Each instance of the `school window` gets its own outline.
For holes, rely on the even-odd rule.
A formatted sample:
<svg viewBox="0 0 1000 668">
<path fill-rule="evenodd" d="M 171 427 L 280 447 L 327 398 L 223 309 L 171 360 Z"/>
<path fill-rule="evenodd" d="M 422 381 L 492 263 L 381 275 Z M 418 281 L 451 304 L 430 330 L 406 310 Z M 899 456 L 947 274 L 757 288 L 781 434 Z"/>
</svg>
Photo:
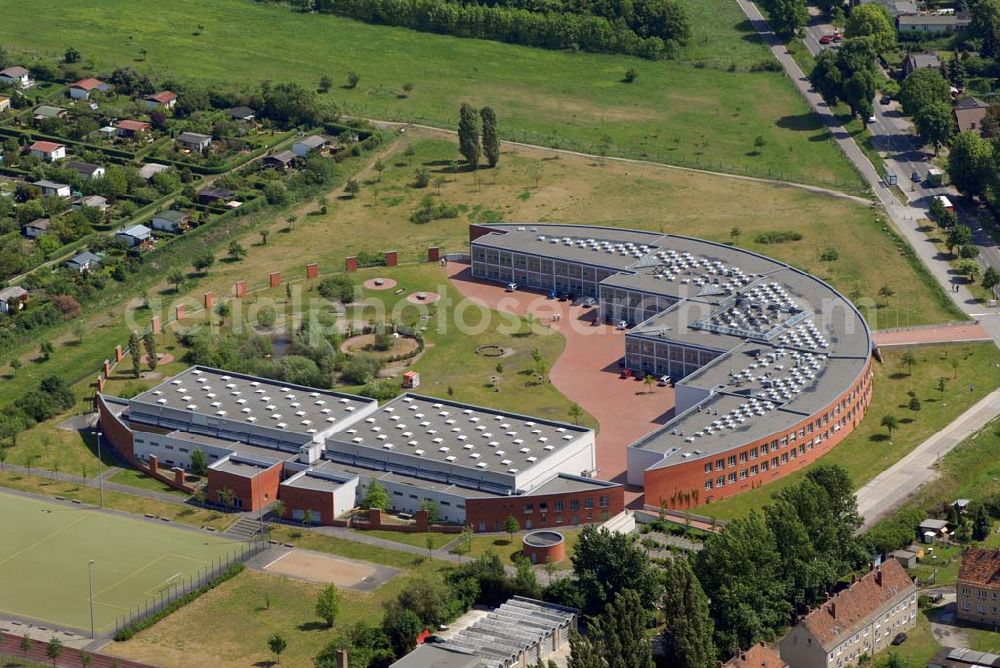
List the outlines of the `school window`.
<svg viewBox="0 0 1000 668">
<path fill-rule="evenodd" d="M 527 514 L 533 513 L 533 504 L 525 504 L 523 508 L 524 513 Z"/>
<path fill-rule="evenodd" d="M 750 451 L 750 459 L 756 459 L 758 455 L 758 449 L 753 447 Z"/>
<path fill-rule="evenodd" d="M 733 467 L 737 466 L 736 465 L 736 457 L 734 456 L 729 456 L 727 462 L 728 466 Z"/>
<path fill-rule="evenodd" d="M 767 444 L 763 444 L 760 448 L 761 455 L 765 455 L 769 452 L 769 448 Z"/>
<path fill-rule="evenodd" d="M 779 464 L 779 457 L 775 457 L 771 459 L 771 464 L 772 468 L 777 468 Z"/>
<path fill-rule="evenodd" d="M 705 481 L 705 487 L 704 485 L 705 490 L 711 490 L 713 487 L 712 479 L 711 481 L 710 479 Z"/>
<path fill-rule="evenodd" d="M 397 491 L 393 491 L 393 495 L 396 496 L 402 497 L 403 496 L 402 492 Z"/>
<path fill-rule="evenodd" d="M 734 471 L 733 473 L 729 473 L 727 477 L 727 481 L 730 483 L 735 483 L 736 481 L 736 474 Z"/>
<path fill-rule="evenodd" d="M 756 476 L 758 473 L 758 465 L 754 465 L 750 467 L 750 476 Z"/>
<path fill-rule="evenodd" d="M 707 473 L 711 473 L 713 469 L 712 463 L 711 462 L 704 464 L 704 472 Z"/>
<path fill-rule="evenodd" d="M 570 501 L 570 510 L 573 511 L 578 511 L 579 509 L 579 500 L 575 499 L 574 499 Z"/>
<path fill-rule="evenodd" d="M 605 495 L 601 496 L 600 497 L 600 507 L 603 508 L 607 508 L 609 505 L 609 497 Z"/>
<path fill-rule="evenodd" d="M 741 452 L 739 456 L 741 464 L 742 463 L 746 463 L 748 460 L 748 453 L 746 452 Z"/>
<path fill-rule="evenodd" d="M 720 487 L 724 486 L 725 482 L 725 478 L 721 476 L 716 479 L 716 487 Z"/>
<path fill-rule="evenodd" d="M 562 512 L 563 510 L 564 502 L 560 500 L 554 503 L 556 512 Z"/>
<path fill-rule="evenodd" d="M 720 459 L 716 461 L 715 466 L 716 470 L 721 470 L 725 468 L 725 461 L 724 459 Z"/>
<path fill-rule="evenodd" d="M 761 463 L 760 468 L 762 472 L 764 472 L 768 471 L 769 467 L 769 465 L 767 461 L 765 461 Z"/>
<path fill-rule="evenodd" d="M 742 469 L 739 474 L 739 478 L 742 480 L 746 479 L 748 476 L 748 472 L 746 469 Z"/>
<path fill-rule="evenodd" d="M 594 507 L 594 502 L 593 498 L 588 498 L 586 499 L 585 500 L 585 509 L 593 509 Z"/>
<path fill-rule="evenodd" d="M 788 463 L 789 459 L 788 453 L 783 453 L 781 456 L 781 462 L 784 463 Z"/>
</svg>

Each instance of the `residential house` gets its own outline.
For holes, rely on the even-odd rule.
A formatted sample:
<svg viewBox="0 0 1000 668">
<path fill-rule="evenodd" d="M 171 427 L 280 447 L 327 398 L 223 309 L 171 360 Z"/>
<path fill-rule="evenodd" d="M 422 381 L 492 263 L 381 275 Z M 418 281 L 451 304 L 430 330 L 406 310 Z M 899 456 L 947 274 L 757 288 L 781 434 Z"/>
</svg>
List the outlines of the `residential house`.
<svg viewBox="0 0 1000 668">
<path fill-rule="evenodd" d="M 170 166 L 156 163 L 147 163 L 142 166 L 139 171 L 139 176 L 149 182 L 155 174 L 168 170 Z"/>
<path fill-rule="evenodd" d="M 290 168 L 295 160 L 296 156 L 292 151 L 284 150 L 265 157 L 262 162 L 265 167 L 277 169 L 284 171 Z"/>
<path fill-rule="evenodd" d="M 158 108 L 173 109 L 177 100 L 177 95 L 171 91 L 166 90 L 144 97 L 144 106 L 149 110 Z"/>
<path fill-rule="evenodd" d="M 969 507 L 971 503 L 970 499 L 961 498 L 953 501 L 951 505 L 957 510 L 960 515 L 966 512 Z"/>
<path fill-rule="evenodd" d="M 794 668 L 839 668 L 858 664 L 863 656 L 871 657 L 886 648 L 897 634 L 915 626 L 917 613 L 917 588 L 901 565 L 895 560 L 889 560 L 853 583 L 804 617 L 780 642 L 780 657 Z"/>
<path fill-rule="evenodd" d="M 0 112 L 8 111 L 11 107 L 11 102 L 10 98 L 6 96 L 0 95 Z"/>
<path fill-rule="evenodd" d="M 88 100 L 91 94 L 96 91 L 101 92 L 112 90 L 110 85 L 96 78 L 85 78 L 74 83 L 69 86 L 69 94 L 72 99 L 81 100 Z"/>
<path fill-rule="evenodd" d="M 958 30 L 966 28 L 972 21 L 967 16 L 954 14 L 939 14 L 920 13 L 920 14 L 904 15 L 897 17 L 897 28 L 899 32 L 921 32 L 937 35 L 954 33 Z"/>
<path fill-rule="evenodd" d="M 115 126 L 119 136 L 128 139 L 138 139 L 147 136 L 151 126 L 149 123 L 135 120 L 120 120 Z"/>
<path fill-rule="evenodd" d="M 140 224 L 118 230 L 115 234 L 116 238 L 124 240 L 128 247 L 132 248 L 152 240 L 152 230 L 144 225 Z"/>
<path fill-rule="evenodd" d="M 44 197 L 63 197 L 68 198 L 72 195 L 70 185 L 43 179 L 32 183 L 34 186 L 40 189 Z"/>
<path fill-rule="evenodd" d="M 181 232 L 189 226 L 192 220 L 190 214 L 176 210 L 167 210 L 158 213 L 153 216 L 151 221 L 151 225 L 154 230 L 175 233 Z"/>
<path fill-rule="evenodd" d="M 197 201 L 201 204 L 211 204 L 220 201 L 227 202 L 234 197 L 234 193 L 226 189 L 214 187 L 206 187 L 197 193 Z"/>
<path fill-rule="evenodd" d="M 66 146 L 55 142 L 39 140 L 29 146 L 29 154 L 33 157 L 52 162 L 66 158 Z"/>
<path fill-rule="evenodd" d="M 894 19 L 902 15 L 917 14 L 919 9 L 913 0 L 861 0 L 861 4 L 879 4 L 886 10 L 890 17 Z"/>
<path fill-rule="evenodd" d="M 88 251 L 84 251 L 67 261 L 64 266 L 82 273 L 99 267 L 101 263 L 101 258 L 97 255 Z"/>
<path fill-rule="evenodd" d="M 773 650 L 763 643 L 759 643 L 740 653 L 725 663 L 721 665 L 721 668 L 789 668 L 788 664 L 783 660 L 777 652 Z"/>
<path fill-rule="evenodd" d="M 1000 668 L 1000 655 L 995 653 L 978 651 L 965 648 L 953 648 L 945 647 L 928 662 L 927 668 Z"/>
<path fill-rule="evenodd" d="M 247 123 L 254 121 L 256 114 L 255 110 L 246 106 L 238 106 L 226 110 L 226 113 L 234 120 Z"/>
<path fill-rule="evenodd" d="M 940 69 L 941 61 L 936 53 L 912 53 L 907 55 L 902 64 L 902 70 L 904 77 L 907 77 L 915 71 L 919 69 Z"/>
<path fill-rule="evenodd" d="M 63 118 L 68 114 L 67 110 L 62 108 L 48 105 L 40 105 L 34 109 L 34 119 L 36 122 L 54 118 Z"/>
<path fill-rule="evenodd" d="M 947 520 L 941 520 L 929 518 L 921 522 L 918 526 L 919 535 L 921 540 L 925 543 L 932 543 L 939 540 L 945 540 L 949 537 L 948 524 Z"/>
<path fill-rule="evenodd" d="M 959 128 L 960 132 L 971 131 L 981 132 L 982 122 L 989 110 L 989 105 L 976 97 L 970 96 L 958 101 L 954 108 L 954 116 Z"/>
<path fill-rule="evenodd" d="M 103 166 L 83 162 L 71 161 L 65 164 L 66 169 L 76 172 L 80 177 L 84 179 L 103 178 L 107 172 Z"/>
<path fill-rule="evenodd" d="M 0 313 L 8 313 L 23 309 L 28 299 L 28 292 L 20 286 L 12 286 L 0 290 Z"/>
<path fill-rule="evenodd" d="M 193 132 L 184 132 L 176 137 L 176 142 L 182 147 L 192 151 L 203 152 L 208 149 L 212 141 L 212 136 Z"/>
<path fill-rule="evenodd" d="M 98 195 L 90 195 L 79 198 L 75 204 L 75 208 L 79 209 L 87 207 L 94 208 L 104 211 L 108 209 L 109 203 L 105 197 Z"/>
<path fill-rule="evenodd" d="M 963 554 L 956 585 L 956 612 L 958 619 L 987 626 L 995 630 L 1000 630 L 1000 548 L 977 548 L 973 547 L 966 550 Z"/>
<path fill-rule="evenodd" d="M 40 218 L 25 224 L 22 228 L 22 233 L 27 237 L 32 239 L 40 237 L 47 233 L 51 224 L 51 220 L 48 218 Z"/>
<path fill-rule="evenodd" d="M 4 84 L 22 88 L 29 88 L 34 85 L 34 81 L 31 76 L 29 71 L 25 68 L 20 66 L 11 66 L 0 71 L 0 84 Z"/>
<path fill-rule="evenodd" d="M 328 142 L 327 138 L 321 135 L 310 135 L 297 140 L 292 146 L 292 151 L 296 156 L 303 157 L 312 151 L 320 149 L 325 146 Z"/>
<path fill-rule="evenodd" d="M 100 128 L 96 131 L 99 137 L 100 138 L 109 141 L 113 141 L 118 135 L 118 130 L 115 126 L 107 125 Z"/>
</svg>

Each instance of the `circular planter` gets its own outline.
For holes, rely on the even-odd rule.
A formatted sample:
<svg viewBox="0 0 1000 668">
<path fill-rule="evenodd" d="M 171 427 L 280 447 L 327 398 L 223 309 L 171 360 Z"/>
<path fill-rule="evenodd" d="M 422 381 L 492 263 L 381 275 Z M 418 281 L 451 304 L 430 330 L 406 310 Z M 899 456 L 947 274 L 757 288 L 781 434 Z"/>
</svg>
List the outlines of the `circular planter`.
<svg viewBox="0 0 1000 668">
<path fill-rule="evenodd" d="M 522 539 L 523 546 L 522 553 L 533 564 L 557 563 L 565 559 L 565 538 L 561 532 L 549 529 L 543 529 L 526 533 Z"/>
</svg>

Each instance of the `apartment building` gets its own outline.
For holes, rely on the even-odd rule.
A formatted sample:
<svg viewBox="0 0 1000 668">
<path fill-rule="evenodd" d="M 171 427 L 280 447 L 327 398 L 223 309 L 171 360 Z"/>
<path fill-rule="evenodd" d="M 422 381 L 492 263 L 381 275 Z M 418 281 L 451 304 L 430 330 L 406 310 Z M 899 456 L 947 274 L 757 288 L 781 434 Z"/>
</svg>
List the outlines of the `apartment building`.
<svg viewBox="0 0 1000 668">
<path fill-rule="evenodd" d="M 804 617 L 780 643 L 780 657 L 794 668 L 839 668 L 858 665 L 863 657 L 871 657 L 888 647 L 896 635 L 915 626 L 917 613 L 917 588 L 901 565 L 896 560 L 890 560 L 856 581 Z"/>
<path fill-rule="evenodd" d="M 957 617 L 962 620 L 987 626 L 997 630 L 1000 625 L 1000 549 L 969 548 L 963 555 L 956 586 L 957 602 Z"/>
</svg>

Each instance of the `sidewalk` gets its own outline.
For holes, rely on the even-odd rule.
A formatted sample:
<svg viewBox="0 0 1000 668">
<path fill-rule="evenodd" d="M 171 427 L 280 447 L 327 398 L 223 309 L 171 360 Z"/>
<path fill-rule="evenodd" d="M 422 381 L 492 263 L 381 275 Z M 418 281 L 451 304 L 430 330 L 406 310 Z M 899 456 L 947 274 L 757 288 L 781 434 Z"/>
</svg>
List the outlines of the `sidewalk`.
<svg viewBox="0 0 1000 668">
<path fill-rule="evenodd" d="M 914 491 L 934 477 L 937 471 L 937 462 L 961 442 L 980 429 L 1000 412 L 1000 390 L 995 390 L 965 412 L 945 428 L 931 436 L 895 464 L 872 479 L 856 493 L 859 512 L 864 520 L 863 528 L 869 527 L 892 511 Z"/>
<path fill-rule="evenodd" d="M 103 489 L 177 505 L 185 505 L 187 501 L 182 497 L 152 490 L 107 481 L 108 477 L 121 470 L 116 467 L 112 467 L 111 471 L 102 472 L 100 477 L 104 479 Z M 3 470 L 21 474 L 64 482 L 70 482 L 87 487 L 100 488 L 97 476 L 85 478 L 79 475 L 64 473 L 57 473 L 38 468 L 28 468 L 23 466 L 11 464 L 4 464 Z"/>
</svg>

